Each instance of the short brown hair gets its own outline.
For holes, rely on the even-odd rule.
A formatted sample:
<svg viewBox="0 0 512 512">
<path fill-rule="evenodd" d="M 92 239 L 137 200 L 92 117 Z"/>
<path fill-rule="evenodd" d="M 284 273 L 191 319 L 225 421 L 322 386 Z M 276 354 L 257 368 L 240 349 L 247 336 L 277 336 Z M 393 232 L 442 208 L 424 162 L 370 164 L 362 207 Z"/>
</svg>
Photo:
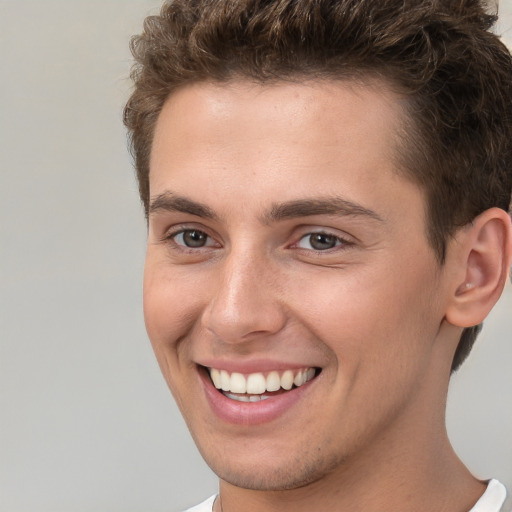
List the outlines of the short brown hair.
<svg viewBox="0 0 512 512">
<path fill-rule="evenodd" d="M 131 47 L 136 62 L 132 73 L 135 89 L 124 110 L 124 121 L 129 131 L 141 197 L 147 215 L 149 200 L 149 161 L 154 128 L 163 104 L 176 88 L 199 81 L 227 81 L 241 78 L 261 82 L 309 79 L 351 79 L 380 78 L 407 96 L 410 121 L 403 158 L 405 173 L 425 191 L 428 209 L 427 236 L 440 262 L 444 261 L 447 238 L 485 210 L 496 206 L 509 212 L 512 189 L 512 62 L 510 52 L 490 30 L 497 17 L 487 13 L 483 2 L 477 0 L 172 0 L 164 3 L 159 16 L 146 17 L 143 34 L 132 38 Z M 451 369 L 457 369 L 470 351 L 480 326 L 464 329 Z"/>
</svg>

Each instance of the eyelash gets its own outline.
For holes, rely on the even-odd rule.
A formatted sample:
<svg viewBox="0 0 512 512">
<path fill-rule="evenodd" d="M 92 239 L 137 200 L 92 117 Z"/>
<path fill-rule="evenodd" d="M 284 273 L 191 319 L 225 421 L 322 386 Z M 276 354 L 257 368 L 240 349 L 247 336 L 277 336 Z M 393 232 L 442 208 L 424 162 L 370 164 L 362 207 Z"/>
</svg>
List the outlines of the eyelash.
<svg viewBox="0 0 512 512">
<path fill-rule="evenodd" d="M 304 249 L 316 253 L 324 253 L 329 252 L 336 249 L 341 250 L 345 249 L 354 243 L 344 238 L 325 231 L 313 231 L 303 235 L 294 245 L 300 249 Z M 324 237 L 329 239 L 336 244 L 332 247 L 328 247 L 323 249 L 315 248 L 310 249 L 299 246 L 303 240 L 309 239 L 309 244 L 312 245 L 313 237 Z"/>
<path fill-rule="evenodd" d="M 333 250 L 343 250 L 353 245 L 354 243 L 342 237 L 320 230 L 306 233 L 300 237 L 298 241 L 291 245 L 290 247 L 318 254 L 331 252 Z M 188 228 L 180 228 L 165 235 L 164 241 L 171 242 L 181 250 L 190 251 L 194 252 L 197 250 L 214 247 L 221 247 L 209 234 L 200 229 Z M 310 246 L 314 236 L 318 238 L 323 237 L 327 238 L 334 243 L 333 247 L 327 247 L 323 249 L 302 247 L 300 244 L 304 240 L 310 239 Z M 192 234 L 194 233 L 206 239 L 205 244 L 196 246 L 186 245 L 185 241 L 183 238 L 186 234 Z M 176 239 L 181 235 L 182 236 L 182 243 L 178 243 Z M 214 241 L 213 243 L 208 244 L 208 241 Z"/>
<path fill-rule="evenodd" d="M 215 246 L 220 246 L 218 243 L 208 244 L 208 241 L 214 241 L 214 238 L 209 235 L 204 230 L 192 228 L 180 228 L 171 232 L 170 232 L 165 235 L 163 241 L 172 243 L 176 246 L 183 250 L 195 251 L 199 249 L 209 248 Z M 206 244 L 201 246 L 196 246 L 196 247 L 187 245 L 184 243 L 178 243 L 175 239 L 181 235 L 182 237 L 187 234 L 191 234 L 195 233 L 206 238 Z"/>
</svg>

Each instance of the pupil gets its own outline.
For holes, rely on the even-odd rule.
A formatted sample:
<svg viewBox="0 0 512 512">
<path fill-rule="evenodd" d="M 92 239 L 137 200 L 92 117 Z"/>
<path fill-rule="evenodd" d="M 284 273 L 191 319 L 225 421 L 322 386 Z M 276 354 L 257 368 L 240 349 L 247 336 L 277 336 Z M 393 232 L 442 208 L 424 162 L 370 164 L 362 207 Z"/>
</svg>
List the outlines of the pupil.
<svg viewBox="0 0 512 512">
<path fill-rule="evenodd" d="M 206 241 L 206 234 L 200 231 L 190 230 L 192 231 L 187 231 L 183 233 L 183 239 L 185 244 L 189 247 L 201 247 L 205 245 Z"/>
<path fill-rule="evenodd" d="M 315 233 L 310 236 L 310 243 L 312 247 L 318 250 L 326 250 L 332 248 L 336 245 L 336 237 L 329 235 L 321 233 Z"/>
</svg>

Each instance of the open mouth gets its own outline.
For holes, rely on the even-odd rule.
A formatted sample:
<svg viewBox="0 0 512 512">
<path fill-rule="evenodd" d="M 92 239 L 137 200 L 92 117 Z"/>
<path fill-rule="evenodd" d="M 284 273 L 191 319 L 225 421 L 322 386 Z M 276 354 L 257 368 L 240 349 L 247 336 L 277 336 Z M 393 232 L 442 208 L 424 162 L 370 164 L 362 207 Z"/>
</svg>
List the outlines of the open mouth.
<svg viewBox="0 0 512 512">
<path fill-rule="evenodd" d="M 274 396 L 289 392 L 294 389 L 302 386 L 316 377 L 321 369 L 310 367 L 300 369 L 280 371 L 273 371 L 262 373 L 253 373 L 246 375 L 236 372 L 230 373 L 225 370 L 221 370 L 213 368 L 206 368 L 213 384 L 223 395 L 232 400 L 243 402 L 256 402 L 268 399 Z"/>
</svg>

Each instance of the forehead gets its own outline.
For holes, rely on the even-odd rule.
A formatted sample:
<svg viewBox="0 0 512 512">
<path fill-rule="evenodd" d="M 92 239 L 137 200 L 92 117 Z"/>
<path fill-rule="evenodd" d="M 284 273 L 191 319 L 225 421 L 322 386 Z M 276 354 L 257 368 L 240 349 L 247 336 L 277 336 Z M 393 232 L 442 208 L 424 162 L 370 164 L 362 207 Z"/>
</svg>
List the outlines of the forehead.
<svg viewBox="0 0 512 512">
<path fill-rule="evenodd" d="M 295 83 L 256 84 L 244 81 L 223 84 L 203 82 L 184 87 L 172 94 L 165 104 L 157 122 L 150 161 L 150 193 L 152 197 L 168 190 L 188 197 L 192 183 L 195 195 L 214 201 L 224 193 L 247 205 L 254 203 L 255 197 L 272 201 L 291 201 L 308 196 L 325 196 L 340 195 L 360 204 L 371 201 L 373 192 L 383 197 L 383 191 L 405 182 L 398 164 L 399 133 L 403 130 L 405 115 L 404 101 L 383 83 L 372 82 L 364 85 L 343 81 L 314 81 Z"/>
<path fill-rule="evenodd" d="M 330 81 L 281 82 L 260 84 L 241 80 L 224 83 L 202 82 L 182 87 L 173 93 L 165 103 L 158 120 L 152 147 L 152 164 L 161 144 L 169 145 L 169 135 L 180 138 L 182 143 L 195 141 L 200 145 L 229 145 L 231 140 L 245 139 L 249 151 L 265 139 L 266 145 L 272 138 L 277 146 L 294 146 L 305 143 L 321 148 L 328 145 L 367 144 L 385 140 L 388 156 L 393 156 L 394 143 L 405 119 L 405 101 L 382 82 L 374 80 L 365 84 L 348 81 Z M 241 125 L 245 129 L 240 132 Z"/>
</svg>

